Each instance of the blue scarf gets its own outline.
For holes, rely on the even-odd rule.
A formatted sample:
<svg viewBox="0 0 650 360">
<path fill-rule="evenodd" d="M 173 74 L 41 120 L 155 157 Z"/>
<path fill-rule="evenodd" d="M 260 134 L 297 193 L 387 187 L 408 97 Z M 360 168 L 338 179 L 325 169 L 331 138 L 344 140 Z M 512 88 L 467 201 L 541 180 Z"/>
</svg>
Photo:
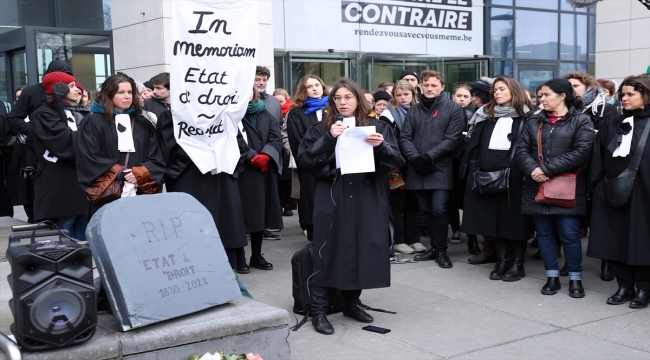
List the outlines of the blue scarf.
<svg viewBox="0 0 650 360">
<path fill-rule="evenodd" d="M 317 111 L 322 109 L 327 105 L 329 97 L 325 96 L 319 99 L 311 98 L 306 98 L 303 102 L 303 106 L 307 107 L 305 114 L 311 114 L 316 112 Z"/>
<path fill-rule="evenodd" d="M 96 113 L 103 114 L 106 112 L 105 108 L 101 105 L 99 103 L 95 102 L 90 109 L 91 113 Z M 116 109 L 114 109 L 114 115 L 121 114 L 132 114 L 136 112 L 137 111 L 133 108 L 127 108 L 123 113 Z"/>
</svg>

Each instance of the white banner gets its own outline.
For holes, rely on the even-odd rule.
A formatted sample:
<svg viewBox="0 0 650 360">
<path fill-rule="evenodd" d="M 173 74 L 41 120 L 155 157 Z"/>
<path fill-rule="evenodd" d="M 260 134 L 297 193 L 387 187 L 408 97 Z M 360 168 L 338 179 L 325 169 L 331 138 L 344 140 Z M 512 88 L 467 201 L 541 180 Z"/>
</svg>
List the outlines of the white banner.
<svg viewBox="0 0 650 360">
<path fill-rule="evenodd" d="M 237 141 L 238 124 L 244 116 L 253 86 L 256 64 L 256 49 L 258 45 L 258 24 L 257 3 L 253 1 L 173 0 L 171 66 L 171 103 L 176 141 L 190 157 L 202 173 L 233 173 L 240 157 Z"/>
<path fill-rule="evenodd" d="M 470 56 L 483 54 L 483 0 L 322 0 L 316 1 L 294 0 L 273 1 L 274 48 L 299 51 L 306 50 L 324 51 L 331 49 L 338 52 L 345 51 L 357 51 L 371 53 L 386 53 L 443 56 Z"/>
</svg>

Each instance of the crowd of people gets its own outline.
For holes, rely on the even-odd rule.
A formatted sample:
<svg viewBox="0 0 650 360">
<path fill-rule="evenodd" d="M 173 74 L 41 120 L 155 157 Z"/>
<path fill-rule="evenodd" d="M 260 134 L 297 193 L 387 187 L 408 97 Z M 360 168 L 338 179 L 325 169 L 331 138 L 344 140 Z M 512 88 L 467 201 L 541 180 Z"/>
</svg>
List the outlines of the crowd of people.
<svg viewBox="0 0 650 360">
<path fill-rule="evenodd" d="M 0 196 L 0 215 L 13 216 L 13 205 L 23 205 L 31 223 L 51 219 L 77 239 L 85 239 L 86 222 L 102 206 L 123 197 L 163 192 L 184 192 L 193 196 L 211 212 L 233 270 L 240 274 L 250 273 L 250 267 L 272 271 L 273 266 L 262 254 L 263 240 L 277 240 L 281 236 L 268 230 L 283 228 L 283 218 L 298 210 L 299 222 L 314 250 L 314 272 L 311 278 L 312 322 L 318 333 L 331 334 L 335 331 L 326 316 L 330 290 L 341 289 L 345 302 L 343 314 L 362 322 L 374 321 L 358 304 L 361 290 L 390 286 L 390 262 L 396 253 L 415 254 L 414 261 L 434 261 L 442 268 L 454 267 L 447 254 L 448 244 L 461 244 L 465 232 L 470 264 L 496 263 L 488 279 L 515 282 L 526 276 L 524 264 L 529 240 L 544 264 L 547 280 L 540 293 L 553 296 L 561 289 L 559 276 L 569 276 L 569 297 L 582 299 L 582 239 L 589 232 L 587 255 L 602 261 L 601 279 L 618 281 L 619 289 L 606 303 L 644 309 L 650 300 L 650 209 L 650 147 L 645 147 L 650 129 L 650 75 L 628 76 L 619 86 L 579 71 L 546 81 L 531 94 L 516 80 L 507 76 L 483 77 L 470 84 L 459 84 L 448 94 L 443 73 L 405 69 L 395 83 L 381 83 L 373 93 L 347 78 L 328 86 L 316 75 L 303 76 L 293 97 L 282 89 L 267 93 L 270 69 L 258 65 L 246 110 L 237 135 L 240 157 L 235 173 L 202 173 L 175 139 L 170 100 L 169 73 L 162 73 L 140 84 L 122 72 L 108 77 L 92 97 L 77 81 L 65 61 L 51 62 L 40 84 L 16 90 L 15 106 L 2 120 L 3 190 Z M 337 140 L 349 127 L 374 126 L 375 130 L 363 140 L 373 146 L 374 172 L 342 174 L 336 163 Z M 430 237 L 430 248 L 420 242 L 422 233 Z M 250 238 L 251 253 L 246 257 L 247 234 Z"/>
</svg>

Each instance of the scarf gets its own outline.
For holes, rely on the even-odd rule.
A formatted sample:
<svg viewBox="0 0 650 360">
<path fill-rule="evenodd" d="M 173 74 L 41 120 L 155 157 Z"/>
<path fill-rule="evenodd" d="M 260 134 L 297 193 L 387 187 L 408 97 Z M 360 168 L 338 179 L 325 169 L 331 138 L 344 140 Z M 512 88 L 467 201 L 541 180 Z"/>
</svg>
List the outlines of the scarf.
<svg viewBox="0 0 650 360">
<path fill-rule="evenodd" d="M 90 110 L 93 113 L 97 113 L 102 114 L 106 113 L 106 112 L 105 108 L 101 105 L 99 103 L 95 102 L 92 106 Z M 137 111 L 133 108 L 129 108 L 123 112 L 118 111 L 120 110 L 114 109 L 114 115 L 123 114 L 133 114 Z"/>
<path fill-rule="evenodd" d="M 596 89 L 590 86 L 585 93 L 581 97 L 585 105 L 585 106 L 582 112 L 586 114 L 590 111 L 593 115 L 597 115 L 598 110 L 598 106 L 604 105 L 602 106 L 600 117 L 602 117 L 604 113 L 605 106 L 604 106 L 607 100 L 606 93 L 601 89 Z"/>
<path fill-rule="evenodd" d="M 291 99 L 287 99 L 284 104 L 281 104 L 281 110 L 283 117 L 287 117 L 286 116 L 292 103 L 292 101 Z"/>
<path fill-rule="evenodd" d="M 608 145 L 608 149 L 613 155 L 613 157 L 627 157 L 630 151 L 634 125 L 634 121 L 637 119 L 641 119 L 650 117 L 650 105 L 644 107 L 646 108 L 639 108 L 631 110 L 622 110 L 625 117 L 618 125 L 616 136 L 614 136 Z"/>
<path fill-rule="evenodd" d="M 327 104 L 329 99 L 328 95 L 318 99 L 314 98 L 306 98 L 303 102 L 303 106 L 307 107 L 305 114 L 311 114 L 316 112 L 317 111 L 323 109 Z"/>
<path fill-rule="evenodd" d="M 256 101 L 248 104 L 246 113 L 251 121 L 251 122 L 256 129 L 257 127 L 257 116 L 258 114 L 266 109 L 266 102 L 260 99 L 257 99 Z"/>
<path fill-rule="evenodd" d="M 400 130 L 401 130 L 405 120 L 405 117 L 407 113 L 411 106 L 409 104 L 405 104 L 403 105 L 399 105 L 396 107 L 391 106 L 387 106 L 387 109 L 393 117 L 395 123 Z"/>
<path fill-rule="evenodd" d="M 468 138 L 471 137 L 471 133 L 474 127 L 479 123 L 488 120 L 488 115 L 484 111 L 485 106 L 481 106 L 474 114 L 470 120 L 468 124 L 469 128 L 467 135 Z M 503 117 L 510 117 L 512 118 L 520 116 L 513 107 L 509 106 L 496 105 L 494 108 L 493 118 L 496 119 Z M 525 104 L 523 109 L 525 113 L 528 113 L 530 110 Z"/>
</svg>

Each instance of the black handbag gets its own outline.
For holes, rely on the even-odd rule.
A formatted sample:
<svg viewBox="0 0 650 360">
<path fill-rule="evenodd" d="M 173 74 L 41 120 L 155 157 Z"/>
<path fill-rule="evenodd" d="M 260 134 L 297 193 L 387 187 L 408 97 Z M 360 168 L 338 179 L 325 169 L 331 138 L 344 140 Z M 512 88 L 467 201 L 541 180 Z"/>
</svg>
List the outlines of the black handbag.
<svg viewBox="0 0 650 360">
<path fill-rule="evenodd" d="M 607 202 L 610 206 L 617 207 L 621 207 L 625 205 L 630 201 L 637 171 L 641 161 L 648 136 L 650 132 L 650 122 L 647 123 L 631 160 L 627 168 L 620 174 L 616 178 L 604 180 L 604 195 Z"/>
<path fill-rule="evenodd" d="M 480 194 L 491 194 L 504 192 L 508 190 L 509 186 L 510 170 L 510 166 L 507 168 L 499 170 L 487 172 L 481 171 L 478 165 L 481 156 L 479 153 L 479 160 L 475 161 L 470 172 L 470 174 L 472 181 L 471 189 Z M 516 150 L 516 144 L 512 147 L 511 151 L 509 164 L 511 164 Z M 521 137 L 521 131 L 526 120 L 522 118 L 517 135 Z"/>
</svg>

